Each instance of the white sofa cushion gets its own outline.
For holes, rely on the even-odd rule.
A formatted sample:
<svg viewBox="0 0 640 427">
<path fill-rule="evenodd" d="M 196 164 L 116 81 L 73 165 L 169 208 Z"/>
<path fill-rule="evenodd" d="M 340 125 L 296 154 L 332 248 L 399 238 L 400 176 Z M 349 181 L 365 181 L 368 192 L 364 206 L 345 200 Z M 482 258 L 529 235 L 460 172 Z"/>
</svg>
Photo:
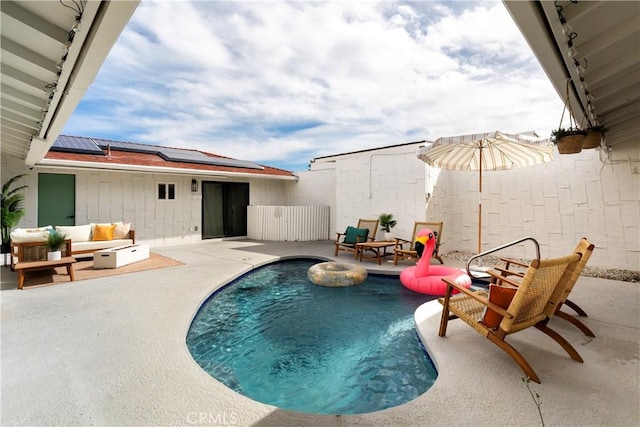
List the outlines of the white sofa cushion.
<svg viewBox="0 0 640 427">
<path fill-rule="evenodd" d="M 56 226 L 56 231 L 61 234 L 65 234 L 67 239 L 69 239 L 73 242 L 81 242 L 90 241 L 91 239 L 92 223 L 87 225 L 73 226 Z"/>
<path fill-rule="evenodd" d="M 27 229 L 17 228 L 10 233 L 10 238 L 13 243 L 38 242 L 42 242 L 46 241 L 50 233 L 49 230 L 54 228 L 51 226 L 42 227 Z"/>
</svg>

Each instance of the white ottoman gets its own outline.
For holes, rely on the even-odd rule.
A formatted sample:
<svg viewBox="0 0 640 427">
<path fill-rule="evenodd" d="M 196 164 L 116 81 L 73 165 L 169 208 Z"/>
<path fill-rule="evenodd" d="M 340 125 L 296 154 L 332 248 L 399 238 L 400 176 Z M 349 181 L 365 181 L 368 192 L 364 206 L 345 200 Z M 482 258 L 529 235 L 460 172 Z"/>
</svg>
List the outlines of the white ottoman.
<svg viewBox="0 0 640 427">
<path fill-rule="evenodd" d="M 112 269 L 117 268 L 149 258 L 149 246 L 144 244 L 135 244 L 96 251 L 93 255 L 93 265 L 94 269 Z"/>
</svg>

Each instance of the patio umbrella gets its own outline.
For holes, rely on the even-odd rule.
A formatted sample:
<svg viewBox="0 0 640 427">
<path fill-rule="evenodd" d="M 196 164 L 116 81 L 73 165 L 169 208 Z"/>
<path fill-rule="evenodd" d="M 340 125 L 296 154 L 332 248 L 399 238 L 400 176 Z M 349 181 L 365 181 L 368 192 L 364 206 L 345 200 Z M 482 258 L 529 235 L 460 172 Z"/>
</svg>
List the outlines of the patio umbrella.
<svg viewBox="0 0 640 427">
<path fill-rule="evenodd" d="M 431 166 L 445 169 L 463 171 L 479 171 L 478 252 L 481 253 L 482 195 L 482 171 L 506 170 L 530 166 L 543 163 L 552 160 L 552 146 L 549 139 L 542 139 L 533 133 L 510 134 L 497 131 L 485 133 L 463 135 L 438 138 L 430 147 L 422 148 L 416 156 Z"/>
</svg>

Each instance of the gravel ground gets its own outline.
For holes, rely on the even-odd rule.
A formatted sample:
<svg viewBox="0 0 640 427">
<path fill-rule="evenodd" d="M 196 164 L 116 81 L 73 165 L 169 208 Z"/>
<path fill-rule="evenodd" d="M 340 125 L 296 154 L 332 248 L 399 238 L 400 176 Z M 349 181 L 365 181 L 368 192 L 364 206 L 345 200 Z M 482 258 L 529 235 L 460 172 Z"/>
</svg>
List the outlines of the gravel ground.
<svg viewBox="0 0 640 427">
<path fill-rule="evenodd" d="M 584 276 L 602 278 L 629 282 L 640 283 L 640 271 L 636 271 L 619 269 L 611 269 L 586 266 L 582 273 Z M 444 257 L 465 262 L 475 254 L 464 252 L 453 251 L 444 255 Z M 502 264 L 499 257 L 489 255 L 484 257 L 482 262 L 486 265 L 497 265 Z M 513 258 L 514 260 L 526 263 L 530 260 L 528 260 Z"/>
</svg>

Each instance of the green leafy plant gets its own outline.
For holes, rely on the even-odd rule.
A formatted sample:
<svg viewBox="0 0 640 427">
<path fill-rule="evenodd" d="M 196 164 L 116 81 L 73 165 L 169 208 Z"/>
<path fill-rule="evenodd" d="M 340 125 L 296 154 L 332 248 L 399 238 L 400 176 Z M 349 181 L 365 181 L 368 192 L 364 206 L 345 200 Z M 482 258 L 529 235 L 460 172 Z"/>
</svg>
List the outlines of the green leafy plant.
<svg viewBox="0 0 640 427">
<path fill-rule="evenodd" d="M 24 185 L 11 189 L 11 186 L 18 180 L 27 175 L 25 174 L 20 174 L 13 177 L 3 184 L 1 196 L 1 228 L 2 252 L 5 253 L 9 251 L 8 248 L 10 240 L 10 232 L 19 222 L 26 213 L 22 205 L 25 197 L 21 190 L 28 187 Z"/>
<path fill-rule="evenodd" d="M 552 131 L 551 135 L 554 142 L 557 143 L 560 138 L 567 136 L 578 135 L 582 135 L 587 136 L 587 131 L 582 129 L 573 127 L 568 128 L 559 128 Z"/>
<path fill-rule="evenodd" d="M 536 392 L 533 391 L 530 386 L 530 378 L 528 377 L 522 377 L 522 382 L 526 384 L 525 385 L 531 396 L 533 400 L 536 405 L 539 415 L 541 421 L 541 425 L 544 427 L 545 425 L 541 408 L 542 403 L 540 395 Z"/>
<path fill-rule="evenodd" d="M 393 217 L 393 214 L 390 214 L 384 213 L 379 215 L 379 220 L 381 227 L 384 232 L 390 232 L 392 228 L 396 226 L 397 222 Z"/>
<path fill-rule="evenodd" d="M 50 233 L 43 245 L 51 252 L 55 252 L 60 250 L 65 244 L 66 234 L 62 234 L 54 231 Z"/>
</svg>

